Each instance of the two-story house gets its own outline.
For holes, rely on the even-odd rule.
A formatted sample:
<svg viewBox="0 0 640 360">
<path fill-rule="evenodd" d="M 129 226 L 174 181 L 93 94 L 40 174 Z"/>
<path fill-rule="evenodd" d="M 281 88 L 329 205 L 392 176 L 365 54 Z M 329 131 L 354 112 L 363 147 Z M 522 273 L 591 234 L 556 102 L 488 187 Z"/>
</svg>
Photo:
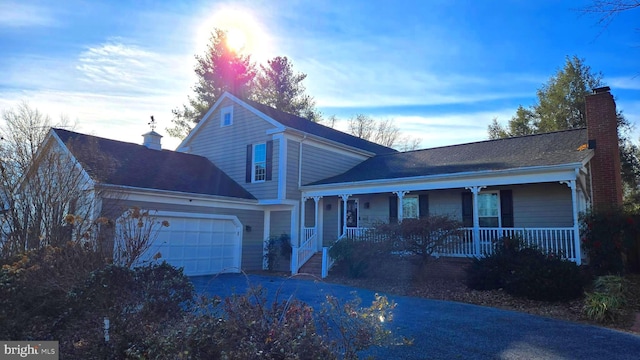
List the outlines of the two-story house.
<svg viewBox="0 0 640 360">
<path fill-rule="evenodd" d="M 621 204 L 621 188 L 615 104 L 608 88 L 600 88 L 587 98 L 587 128 L 404 152 L 400 152 L 227 93 L 220 98 L 174 152 L 161 149 L 160 135 L 152 131 L 144 135 L 144 145 L 120 142 L 53 128 L 47 140 L 70 154 L 94 181 L 96 214 L 117 217 L 123 209 L 133 206 L 158 211 L 157 218 L 169 220 L 171 226 L 162 229 L 149 257 L 160 251 L 163 260 L 184 268 L 188 275 L 198 275 L 259 269 L 264 267 L 264 241 L 272 235 L 289 234 L 293 245 L 291 269 L 294 273 L 312 256 L 340 237 L 357 236 L 376 223 L 440 214 L 456 217 L 465 224 L 464 241 L 440 254 L 451 256 L 480 256 L 488 250 L 492 241 L 504 235 L 518 234 L 536 246 L 560 253 L 579 263 L 582 259 L 579 240 L 578 213 L 592 206 Z M 95 142 L 100 153 L 114 159 L 112 170 L 95 179 L 97 164 L 90 153 L 76 153 L 69 142 Z"/>
</svg>

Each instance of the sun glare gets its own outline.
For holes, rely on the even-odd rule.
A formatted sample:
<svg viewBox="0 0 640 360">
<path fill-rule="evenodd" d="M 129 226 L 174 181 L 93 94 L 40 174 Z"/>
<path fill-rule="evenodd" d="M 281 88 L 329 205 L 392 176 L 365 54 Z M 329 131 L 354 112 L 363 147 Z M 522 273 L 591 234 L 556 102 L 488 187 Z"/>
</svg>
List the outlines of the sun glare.
<svg viewBox="0 0 640 360">
<path fill-rule="evenodd" d="M 263 61 L 269 58 L 269 40 L 267 35 L 262 26 L 248 9 L 225 7 L 218 7 L 211 11 L 212 15 L 202 23 L 198 30 L 197 37 L 197 52 L 200 53 L 205 49 L 209 42 L 210 36 L 214 28 L 225 30 L 227 33 L 227 45 L 231 50 L 244 55 L 251 55 L 252 59 L 256 61 Z"/>
</svg>

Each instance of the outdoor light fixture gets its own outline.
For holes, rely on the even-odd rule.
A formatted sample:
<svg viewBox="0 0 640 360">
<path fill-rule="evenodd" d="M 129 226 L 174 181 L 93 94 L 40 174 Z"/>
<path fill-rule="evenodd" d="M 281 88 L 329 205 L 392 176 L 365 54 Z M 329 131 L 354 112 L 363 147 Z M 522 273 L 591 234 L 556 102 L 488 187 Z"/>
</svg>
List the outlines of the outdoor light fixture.
<svg viewBox="0 0 640 360">
<path fill-rule="evenodd" d="M 327 211 L 331 210 L 332 207 L 331 204 L 327 204 L 325 208 Z"/>
<path fill-rule="evenodd" d="M 245 228 L 246 232 L 250 232 L 252 231 L 252 227 L 250 225 L 246 225 Z"/>
<path fill-rule="evenodd" d="M 369 202 L 365 202 L 364 204 L 364 208 L 367 209 L 371 208 L 370 207 L 370 203 Z"/>
</svg>

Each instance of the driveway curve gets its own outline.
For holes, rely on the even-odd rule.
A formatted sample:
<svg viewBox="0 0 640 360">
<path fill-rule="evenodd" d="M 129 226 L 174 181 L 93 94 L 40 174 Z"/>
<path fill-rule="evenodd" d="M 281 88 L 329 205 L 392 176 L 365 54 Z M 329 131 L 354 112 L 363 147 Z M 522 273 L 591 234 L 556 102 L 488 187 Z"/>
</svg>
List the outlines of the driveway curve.
<svg viewBox="0 0 640 360">
<path fill-rule="evenodd" d="M 640 336 L 599 327 L 574 323 L 505 310 L 460 303 L 391 295 L 386 296 L 397 303 L 391 328 L 395 335 L 414 339 L 413 345 L 407 345 L 370 349 L 364 355 L 374 355 L 379 359 L 580 359 L 601 360 L 624 359 L 635 360 L 640 359 Z M 370 304 L 374 297 L 374 291 L 310 280 L 253 275 L 224 274 L 216 276 L 191 278 L 198 292 L 225 297 L 234 293 L 243 294 L 249 285 L 261 285 L 268 290 L 269 296 L 283 299 L 292 295 L 317 309 L 324 300 L 325 295 L 330 294 L 343 299 L 351 299 L 354 291 L 363 301 L 363 305 Z"/>
</svg>

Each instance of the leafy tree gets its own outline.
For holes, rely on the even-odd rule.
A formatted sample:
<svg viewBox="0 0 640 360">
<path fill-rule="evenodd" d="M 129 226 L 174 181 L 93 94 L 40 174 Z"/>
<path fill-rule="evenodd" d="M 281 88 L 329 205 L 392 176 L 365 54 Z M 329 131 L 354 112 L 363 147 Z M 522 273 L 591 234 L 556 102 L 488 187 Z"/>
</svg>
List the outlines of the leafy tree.
<svg viewBox="0 0 640 360">
<path fill-rule="evenodd" d="M 564 67 L 553 76 L 537 92 L 537 103 L 529 108 L 525 108 L 521 105 L 506 126 L 500 125 L 495 118 L 488 127 L 488 134 L 490 139 L 495 139 L 556 131 L 568 129 L 586 127 L 586 112 L 585 97 L 591 93 L 592 89 L 603 86 L 601 73 L 594 73 L 589 66 L 585 64 L 583 59 L 574 56 L 567 57 Z M 621 154 L 623 182 L 625 183 L 627 198 L 637 191 L 640 180 L 640 162 L 638 158 L 638 147 L 630 141 L 628 136 L 632 127 L 620 110 L 617 115 Z"/>
<path fill-rule="evenodd" d="M 172 111 L 174 116 L 172 120 L 174 127 L 166 129 L 170 136 L 184 138 L 192 128 L 192 124 L 197 124 L 204 115 L 224 92 L 227 91 L 241 97 L 248 97 L 251 91 L 251 86 L 256 75 L 255 65 L 251 62 L 250 57 L 234 52 L 227 44 L 227 32 L 220 29 L 214 29 L 205 53 L 201 56 L 196 55 L 197 64 L 195 70 L 198 80 L 193 89 L 195 93 L 194 97 L 188 96 L 188 103 Z"/>
<path fill-rule="evenodd" d="M 309 119 L 316 122 L 321 119 L 321 114 L 315 107 L 315 102 L 312 96 L 305 94 L 305 88 L 302 82 L 308 76 L 303 73 L 294 73 L 291 63 L 287 57 L 278 56 L 268 61 L 266 66 L 261 64 L 256 80 L 256 86 L 254 90 L 253 99 L 256 101 L 282 111 Z"/>
</svg>

